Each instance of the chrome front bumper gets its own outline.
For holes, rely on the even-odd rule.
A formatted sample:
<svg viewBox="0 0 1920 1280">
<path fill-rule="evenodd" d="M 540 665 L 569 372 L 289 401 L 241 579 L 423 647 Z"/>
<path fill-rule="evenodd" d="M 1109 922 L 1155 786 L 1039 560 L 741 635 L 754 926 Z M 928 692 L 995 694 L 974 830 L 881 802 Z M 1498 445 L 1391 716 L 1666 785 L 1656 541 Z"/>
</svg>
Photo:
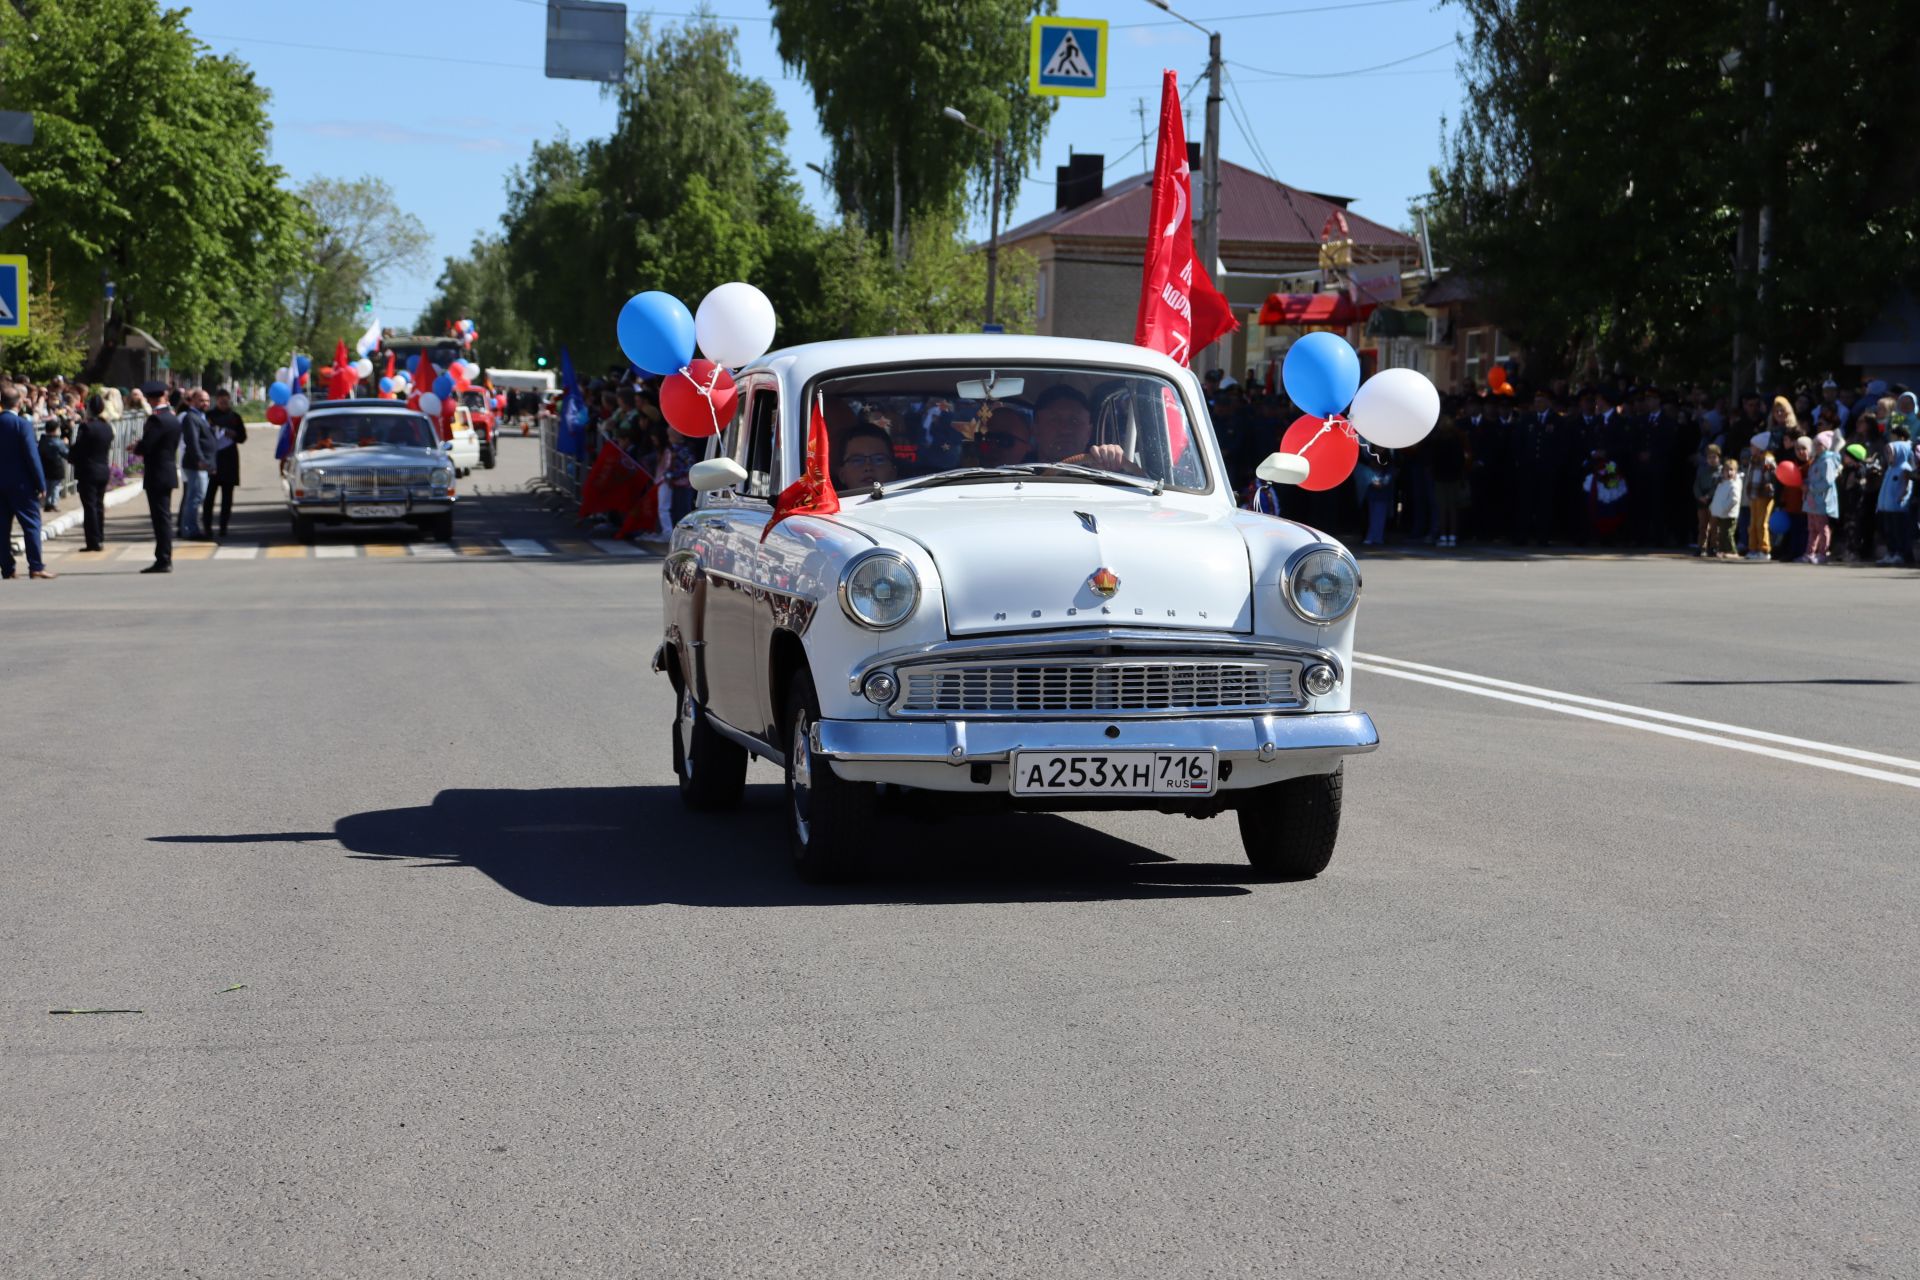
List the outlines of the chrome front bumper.
<svg viewBox="0 0 1920 1280">
<path fill-rule="evenodd" d="M 1351 712 L 1149 720 L 1071 721 L 955 720 L 925 722 L 822 720 L 814 725 L 812 751 L 832 761 L 836 773 L 851 780 L 886 781 L 941 790 L 973 790 L 1004 785 L 1004 769 L 1015 750 L 1104 751 L 1127 749 L 1212 750 L 1235 767 L 1220 789 L 1239 789 L 1293 777 L 1330 772 L 1343 756 L 1371 752 L 1379 746 L 1378 732 L 1367 713 Z M 976 771 L 961 766 L 989 765 L 987 780 L 978 780 Z"/>
<path fill-rule="evenodd" d="M 400 520 L 416 516 L 440 514 L 453 511 L 457 499 L 447 497 L 419 499 L 364 497 L 357 496 L 351 499 L 333 498 L 289 498 L 286 502 L 291 513 L 307 516 L 325 516 L 348 520 L 356 519 L 348 509 L 349 505 L 401 505 L 405 510 Z M 392 519 L 391 517 L 378 517 L 368 521 L 374 523 Z"/>
</svg>

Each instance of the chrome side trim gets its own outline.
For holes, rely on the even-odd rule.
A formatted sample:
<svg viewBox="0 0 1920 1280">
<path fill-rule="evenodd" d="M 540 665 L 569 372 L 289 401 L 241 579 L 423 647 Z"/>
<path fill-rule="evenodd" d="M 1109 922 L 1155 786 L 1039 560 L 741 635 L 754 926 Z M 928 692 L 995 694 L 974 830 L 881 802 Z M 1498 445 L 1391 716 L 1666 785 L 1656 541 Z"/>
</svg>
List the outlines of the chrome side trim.
<svg viewBox="0 0 1920 1280">
<path fill-rule="evenodd" d="M 710 710 L 702 706 L 702 713 L 717 733 L 745 749 L 751 754 L 767 759 L 777 765 L 784 767 L 786 759 L 785 754 L 757 736 L 736 728 L 714 715 Z"/>
</svg>

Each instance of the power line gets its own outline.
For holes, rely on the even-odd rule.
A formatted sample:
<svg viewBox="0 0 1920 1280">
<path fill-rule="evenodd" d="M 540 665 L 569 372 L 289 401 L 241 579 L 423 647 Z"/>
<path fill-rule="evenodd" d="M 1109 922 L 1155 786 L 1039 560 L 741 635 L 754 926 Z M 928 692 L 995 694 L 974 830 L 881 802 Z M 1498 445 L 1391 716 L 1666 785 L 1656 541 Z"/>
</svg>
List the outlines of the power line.
<svg viewBox="0 0 1920 1280">
<path fill-rule="evenodd" d="M 321 45 L 259 37 L 199 33 L 199 38 L 208 41 L 225 41 L 243 44 L 261 44 L 310 51 L 393 58 L 527 71 L 544 74 L 544 67 L 530 64 L 518 64 L 414 53 L 405 53 L 375 49 Z"/>
<path fill-rule="evenodd" d="M 1319 79 L 1338 78 L 1380 71 L 1435 54 L 1443 50 L 1455 47 L 1453 39 L 1432 48 L 1387 62 L 1365 67 L 1332 72 L 1302 73 L 1272 71 L 1237 62 L 1233 64 L 1245 70 L 1280 79 Z"/>
<path fill-rule="evenodd" d="M 1315 231 L 1295 204 L 1290 186 L 1277 178 L 1274 169 L 1263 148 L 1256 138 L 1247 118 L 1251 114 L 1246 111 L 1231 73 L 1227 72 L 1224 77 L 1231 96 L 1228 100 L 1230 112 L 1241 135 L 1254 155 L 1264 175 L 1280 189 L 1287 204 L 1310 241 L 1315 235 Z"/>
<path fill-rule="evenodd" d="M 1111 25 L 1114 30 L 1183 25 L 1215 24 L 1225 22 L 1263 19 L 1267 18 L 1337 12 L 1413 2 L 1413 0 L 1358 0 L 1358 3 L 1320 5 L 1243 14 L 1235 14 L 1203 19 L 1198 22 L 1188 22 L 1183 19 L 1158 20 Z"/>
</svg>

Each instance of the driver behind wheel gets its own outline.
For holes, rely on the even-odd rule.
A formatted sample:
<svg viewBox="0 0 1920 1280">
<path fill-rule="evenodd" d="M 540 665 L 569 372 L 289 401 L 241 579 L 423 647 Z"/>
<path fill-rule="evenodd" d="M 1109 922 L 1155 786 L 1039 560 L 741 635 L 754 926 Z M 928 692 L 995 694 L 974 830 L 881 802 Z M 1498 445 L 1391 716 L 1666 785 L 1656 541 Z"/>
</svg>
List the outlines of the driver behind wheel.
<svg viewBox="0 0 1920 1280">
<path fill-rule="evenodd" d="M 1035 403 L 1033 422 L 1037 459 L 1044 462 L 1069 462 L 1120 472 L 1138 473 L 1129 462 L 1121 446 L 1113 444 L 1091 444 L 1093 425 L 1092 408 L 1084 394 L 1069 384 L 1058 383 L 1041 393 Z"/>
</svg>

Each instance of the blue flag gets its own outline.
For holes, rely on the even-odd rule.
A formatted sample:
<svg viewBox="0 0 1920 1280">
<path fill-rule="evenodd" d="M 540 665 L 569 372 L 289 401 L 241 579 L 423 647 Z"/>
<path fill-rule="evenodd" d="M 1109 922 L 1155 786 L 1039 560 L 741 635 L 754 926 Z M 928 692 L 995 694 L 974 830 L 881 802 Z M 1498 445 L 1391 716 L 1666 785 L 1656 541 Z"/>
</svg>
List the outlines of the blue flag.
<svg viewBox="0 0 1920 1280">
<path fill-rule="evenodd" d="M 563 346 L 561 356 L 562 374 L 564 391 L 556 443 L 557 450 L 561 453 L 578 457 L 584 454 L 586 442 L 586 429 L 589 414 L 585 398 L 580 388 L 569 351 Z"/>
</svg>

